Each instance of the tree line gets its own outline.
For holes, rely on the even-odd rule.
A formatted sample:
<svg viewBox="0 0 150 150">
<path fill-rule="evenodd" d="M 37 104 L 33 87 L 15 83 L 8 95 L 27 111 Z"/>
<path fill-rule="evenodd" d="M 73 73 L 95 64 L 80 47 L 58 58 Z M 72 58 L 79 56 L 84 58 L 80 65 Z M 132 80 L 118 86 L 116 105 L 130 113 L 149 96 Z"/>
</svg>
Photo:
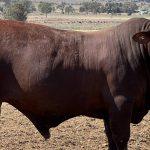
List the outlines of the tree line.
<svg viewBox="0 0 150 150">
<path fill-rule="evenodd" d="M 136 4 L 136 3 L 131 2 L 119 3 L 112 2 L 108 2 L 104 4 L 98 3 L 97 1 L 93 1 L 91 2 L 87 2 L 83 3 L 79 10 L 81 12 L 91 13 L 95 14 L 102 13 L 113 14 L 111 15 L 115 14 L 128 13 L 126 14 L 130 15 L 135 12 L 136 9 L 137 11 L 138 7 Z"/>
<path fill-rule="evenodd" d="M 27 19 L 27 15 L 32 12 L 37 10 L 44 14 L 47 18 L 47 14 L 54 12 L 56 12 L 56 10 L 58 10 L 63 14 L 67 14 L 74 13 L 78 11 L 78 13 L 83 13 L 90 14 L 88 13 L 96 14 L 105 13 L 114 15 L 115 14 L 128 13 L 126 14 L 130 15 L 135 12 L 138 8 L 138 6 L 133 2 L 128 2 L 120 3 L 112 2 L 102 3 L 95 1 L 97 0 L 92 0 L 88 2 L 85 2 L 81 3 L 80 7 L 77 9 L 74 8 L 74 5 L 68 4 L 64 2 L 63 2 L 59 4 L 45 2 L 41 2 L 39 3 L 37 9 L 34 4 L 31 0 L 1 0 L 0 0 L 1 2 L 3 1 L 4 3 L 3 7 L 0 7 L 0 11 L 1 11 L 5 19 L 13 19 L 17 20 L 24 21 Z"/>
</svg>

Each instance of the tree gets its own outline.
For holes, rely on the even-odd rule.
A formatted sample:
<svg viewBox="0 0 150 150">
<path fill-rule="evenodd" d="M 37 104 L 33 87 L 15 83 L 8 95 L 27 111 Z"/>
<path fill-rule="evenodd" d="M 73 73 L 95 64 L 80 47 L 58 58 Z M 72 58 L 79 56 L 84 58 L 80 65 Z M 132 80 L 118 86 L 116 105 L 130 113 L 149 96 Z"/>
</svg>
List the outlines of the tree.
<svg viewBox="0 0 150 150">
<path fill-rule="evenodd" d="M 66 13 L 65 12 L 66 3 L 64 2 L 61 3 L 61 4 L 56 7 L 59 9 L 60 9 L 62 14 Z"/>
<path fill-rule="evenodd" d="M 102 5 L 100 7 L 100 11 L 101 13 L 105 13 L 106 12 L 105 7 L 106 6 Z"/>
<path fill-rule="evenodd" d="M 38 10 L 46 15 L 47 18 L 47 14 L 52 12 L 53 8 L 52 3 L 43 2 L 39 2 L 41 3 L 38 5 Z"/>
<path fill-rule="evenodd" d="M 113 15 L 116 14 L 120 14 L 122 11 L 122 4 L 120 3 L 116 3 L 108 2 L 108 4 L 107 2 L 105 6 L 105 10 L 109 15 L 109 13 Z"/>
<path fill-rule="evenodd" d="M 65 8 L 65 13 L 69 13 L 67 14 L 72 13 L 76 10 L 71 6 L 71 5 L 67 6 Z"/>
<path fill-rule="evenodd" d="M 27 13 L 24 6 L 20 4 L 12 4 L 14 5 L 7 6 L 3 12 L 4 18 L 8 19 L 13 20 L 25 21 L 27 18 Z"/>
<path fill-rule="evenodd" d="M 26 8 L 27 13 L 30 13 L 36 10 L 35 5 L 33 5 L 32 1 L 28 0 L 21 0 L 20 2 L 23 6 L 24 4 L 25 10 Z"/>
<path fill-rule="evenodd" d="M 90 11 L 94 14 L 100 13 L 102 11 L 100 9 L 101 3 L 99 3 L 96 1 L 92 1 L 90 5 Z"/>
<path fill-rule="evenodd" d="M 82 5 L 82 6 L 87 14 L 89 13 L 91 7 L 91 3 L 89 2 L 84 2 Z"/>
<path fill-rule="evenodd" d="M 9 19 L 17 20 L 21 21 L 25 21 L 27 18 L 27 14 L 33 11 L 35 6 L 33 4 L 30 0 L 7 0 L 7 4 L 6 4 L 3 12 L 4 18 Z"/>
<path fill-rule="evenodd" d="M 0 12 L 3 12 L 3 8 L 4 7 L 0 6 Z"/>
<path fill-rule="evenodd" d="M 128 13 L 126 14 L 131 15 L 134 11 L 138 9 L 138 7 L 135 3 L 129 2 L 127 2 L 123 4 L 123 12 Z"/>
<path fill-rule="evenodd" d="M 88 14 L 90 12 L 92 12 L 94 14 L 100 13 L 101 11 L 100 6 L 101 8 L 101 3 L 96 2 L 98 1 L 93 0 L 92 2 L 86 2 L 82 3 L 82 5 L 79 10 L 80 12 L 84 12 L 84 11 Z"/>
<path fill-rule="evenodd" d="M 3 12 L 4 18 L 14 20 L 25 21 L 27 18 L 27 12 L 25 8 L 22 4 L 17 3 L 8 5 L 7 6 L 4 10 Z"/>
<path fill-rule="evenodd" d="M 9 5 L 10 5 L 11 1 L 12 0 L 3 0 L 3 3 L 4 1 L 6 6 Z"/>
<path fill-rule="evenodd" d="M 12 4 L 15 3 L 23 5 L 25 9 L 27 12 L 28 13 L 30 13 L 36 10 L 35 6 L 32 2 L 31 0 L 11 0 L 12 2 L 11 1 Z"/>
<path fill-rule="evenodd" d="M 85 12 L 85 8 L 82 6 L 79 8 L 79 12 Z"/>
</svg>

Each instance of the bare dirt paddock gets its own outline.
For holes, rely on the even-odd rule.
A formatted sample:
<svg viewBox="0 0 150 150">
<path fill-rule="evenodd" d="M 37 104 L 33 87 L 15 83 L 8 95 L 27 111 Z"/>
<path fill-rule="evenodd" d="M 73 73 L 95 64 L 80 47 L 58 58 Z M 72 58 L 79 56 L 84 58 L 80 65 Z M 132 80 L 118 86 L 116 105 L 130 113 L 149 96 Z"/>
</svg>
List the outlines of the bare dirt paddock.
<svg viewBox="0 0 150 150">
<path fill-rule="evenodd" d="M 102 120 L 95 119 L 91 118 L 83 117 L 82 116 L 71 119 L 59 125 L 58 127 L 51 129 L 51 137 L 49 140 L 45 141 L 28 119 L 13 107 L 5 103 L 2 106 L 2 113 L 0 117 L 0 150 L 107 150 L 107 143 L 106 138 L 104 133 L 104 129 Z M 129 150 L 150 150 L 150 125 L 149 127 L 150 119 L 150 112 L 143 120 L 140 124 L 136 125 L 131 125 L 132 132 L 129 145 Z"/>
</svg>

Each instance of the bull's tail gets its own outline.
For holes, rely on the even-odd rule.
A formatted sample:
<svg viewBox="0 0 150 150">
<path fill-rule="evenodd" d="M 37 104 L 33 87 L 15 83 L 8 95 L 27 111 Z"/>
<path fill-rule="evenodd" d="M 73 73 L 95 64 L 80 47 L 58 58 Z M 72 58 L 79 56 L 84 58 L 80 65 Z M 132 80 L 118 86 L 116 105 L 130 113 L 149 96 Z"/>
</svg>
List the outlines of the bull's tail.
<svg viewBox="0 0 150 150">
<path fill-rule="evenodd" d="M 0 102 L 0 116 L 1 114 L 1 108 L 2 102 Z"/>
</svg>

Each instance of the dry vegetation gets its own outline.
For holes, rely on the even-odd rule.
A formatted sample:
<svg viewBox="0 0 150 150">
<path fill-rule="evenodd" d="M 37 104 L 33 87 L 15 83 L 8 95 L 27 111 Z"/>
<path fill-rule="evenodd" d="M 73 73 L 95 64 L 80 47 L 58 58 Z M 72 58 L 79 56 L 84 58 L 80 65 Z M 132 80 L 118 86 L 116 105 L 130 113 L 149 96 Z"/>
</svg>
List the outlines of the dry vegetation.
<svg viewBox="0 0 150 150">
<path fill-rule="evenodd" d="M 47 18 L 43 15 L 36 14 L 32 14 L 28 16 L 28 18 L 27 22 L 38 23 L 38 24 L 42 24 L 55 28 L 61 29 L 78 30 L 90 31 L 91 30 L 99 30 L 105 28 L 109 28 L 109 27 L 117 25 L 130 18 L 137 17 L 143 17 L 150 18 L 150 15 L 140 16 L 134 15 L 130 16 L 130 17 L 125 14 L 123 14 L 120 16 L 102 15 L 80 15 L 82 14 L 76 15 L 72 15 L 50 14 Z"/>
<path fill-rule="evenodd" d="M 0 117 L 0 150 L 70 150 L 74 149 L 75 150 L 107 150 L 107 141 L 104 133 L 104 129 L 102 120 L 94 119 L 81 116 L 66 121 L 55 128 L 51 129 L 51 137 L 49 140 L 45 141 L 37 131 L 30 121 L 18 111 L 13 107 L 5 103 L 2 106 L 2 114 Z M 57 15 L 53 16 L 53 15 L 47 17 L 34 15 L 28 17 L 28 22 L 31 22 L 43 24 L 53 27 L 64 29 L 87 30 L 97 30 L 102 28 L 106 28 L 110 26 L 113 26 L 122 22 L 128 18 L 125 15 L 124 17 L 118 16 L 114 17 L 106 16 L 105 17 L 99 16 L 67 16 L 61 15 L 57 16 Z M 130 139 L 129 146 L 130 150 L 150 150 L 150 128 L 149 124 L 150 122 L 150 112 L 143 120 L 140 124 L 136 125 L 131 125 L 132 134 Z"/>
</svg>

